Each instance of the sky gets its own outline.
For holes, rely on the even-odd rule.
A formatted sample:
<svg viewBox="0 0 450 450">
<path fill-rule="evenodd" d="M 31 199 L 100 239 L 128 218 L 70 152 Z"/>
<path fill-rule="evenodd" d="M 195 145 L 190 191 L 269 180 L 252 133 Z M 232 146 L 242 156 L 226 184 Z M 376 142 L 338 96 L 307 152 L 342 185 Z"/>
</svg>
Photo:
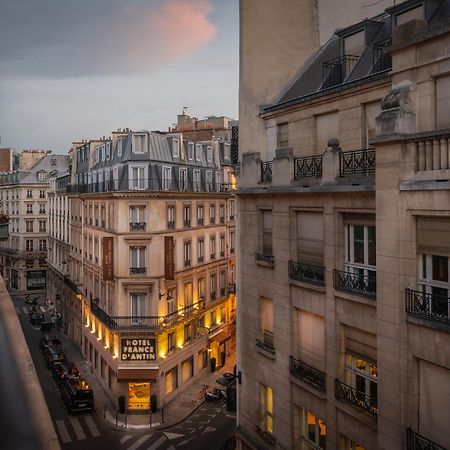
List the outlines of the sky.
<svg viewBox="0 0 450 450">
<path fill-rule="evenodd" d="M 19 151 L 25 148 L 40 148 L 66 154 L 73 141 L 109 136 L 112 131 L 122 127 L 137 130 L 166 130 L 175 123 L 182 107 L 188 106 L 188 114 L 200 118 L 210 115 L 222 115 L 238 119 L 238 0 L 0 0 L 0 147 L 13 147 Z"/>
</svg>

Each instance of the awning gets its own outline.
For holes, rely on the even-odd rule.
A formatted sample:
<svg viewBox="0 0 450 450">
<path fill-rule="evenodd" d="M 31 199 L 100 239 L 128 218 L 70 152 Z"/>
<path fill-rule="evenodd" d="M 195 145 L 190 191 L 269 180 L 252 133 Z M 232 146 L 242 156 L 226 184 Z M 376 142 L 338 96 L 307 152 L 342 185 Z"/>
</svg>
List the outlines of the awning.
<svg viewBox="0 0 450 450">
<path fill-rule="evenodd" d="M 156 382 L 158 378 L 158 374 L 159 370 L 157 369 L 150 369 L 130 368 L 125 369 L 117 369 L 117 382 L 130 381 L 143 381 Z"/>
</svg>

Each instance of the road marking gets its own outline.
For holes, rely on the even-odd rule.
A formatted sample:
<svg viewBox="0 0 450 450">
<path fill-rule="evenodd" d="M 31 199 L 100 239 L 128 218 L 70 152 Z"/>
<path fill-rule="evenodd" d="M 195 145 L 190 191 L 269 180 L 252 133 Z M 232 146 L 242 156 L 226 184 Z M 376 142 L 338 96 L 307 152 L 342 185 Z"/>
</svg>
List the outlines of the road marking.
<svg viewBox="0 0 450 450">
<path fill-rule="evenodd" d="M 136 450 L 140 445 L 151 437 L 151 434 L 150 434 L 142 436 L 140 439 L 139 439 L 132 445 L 126 450 Z"/>
<path fill-rule="evenodd" d="M 25 312 L 23 313 L 27 315 L 28 313 L 28 311 L 26 307 L 22 307 L 22 311 Z"/>
<path fill-rule="evenodd" d="M 149 447 L 148 448 L 147 450 L 157 450 L 160 446 L 161 445 L 166 441 L 166 437 L 163 435 L 155 442 Z"/>
<path fill-rule="evenodd" d="M 45 308 L 42 306 L 40 306 L 40 308 L 43 314 L 44 312 L 45 314 Z"/>
<path fill-rule="evenodd" d="M 100 433 L 93 420 L 91 416 L 85 416 L 84 418 L 87 425 L 93 437 L 97 437 L 100 436 Z"/>
<path fill-rule="evenodd" d="M 86 436 L 82 428 L 78 419 L 76 418 L 70 418 L 70 421 L 75 432 L 77 439 L 80 440 L 86 439 Z"/>
<path fill-rule="evenodd" d="M 126 435 L 128 436 L 125 436 L 120 439 L 120 443 L 123 444 L 128 441 L 128 440 L 132 438 L 132 436 L 130 435 Z"/>
<path fill-rule="evenodd" d="M 163 434 L 170 440 L 185 436 L 182 434 L 172 433 L 168 432 L 164 432 Z"/>
<path fill-rule="evenodd" d="M 194 437 L 196 436 L 192 437 L 188 439 L 183 441 L 177 445 L 179 447 L 184 445 L 188 443 L 193 439 L 196 438 Z"/>
<path fill-rule="evenodd" d="M 206 427 L 204 431 L 203 430 L 202 435 L 208 433 L 215 431 L 216 431 L 216 428 L 210 427 Z"/>
<path fill-rule="evenodd" d="M 56 420 L 56 422 L 55 422 L 59 432 L 62 443 L 65 444 L 71 442 L 71 439 L 69 433 L 65 424 L 63 420 Z"/>
</svg>

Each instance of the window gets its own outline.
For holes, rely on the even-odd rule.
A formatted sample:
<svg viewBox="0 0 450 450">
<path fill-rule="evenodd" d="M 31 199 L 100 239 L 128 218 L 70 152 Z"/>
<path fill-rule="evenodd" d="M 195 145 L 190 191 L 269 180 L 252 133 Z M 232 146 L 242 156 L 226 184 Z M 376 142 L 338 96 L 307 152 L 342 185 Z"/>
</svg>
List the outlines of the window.
<svg viewBox="0 0 450 450">
<path fill-rule="evenodd" d="M 26 206 L 26 213 L 29 214 L 33 214 L 33 204 L 31 203 L 27 203 Z"/>
<path fill-rule="evenodd" d="M 260 330 L 263 337 L 263 341 L 264 345 L 274 349 L 273 324 L 273 303 L 272 299 L 266 298 L 264 297 L 260 299 Z"/>
<path fill-rule="evenodd" d="M 277 148 L 287 147 L 289 144 L 288 123 L 277 124 Z"/>
<path fill-rule="evenodd" d="M 130 206 L 129 210 L 130 230 L 145 230 L 146 220 L 146 206 Z"/>
<path fill-rule="evenodd" d="M 170 167 L 164 166 L 162 169 L 162 189 L 165 190 L 170 190 L 172 187 L 172 168 Z"/>
<path fill-rule="evenodd" d="M 133 153 L 145 153 L 146 151 L 146 135 L 141 134 L 143 135 L 133 135 Z"/>
<path fill-rule="evenodd" d="M 216 172 L 215 175 L 215 189 L 218 193 L 219 192 L 221 187 L 222 181 L 222 176 L 221 172 Z"/>
<path fill-rule="evenodd" d="M 122 140 L 120 137 L 117 142 L 117 156 L 120 157 L 122 156 Z"/>
<path fill-rule="evenodd" d="M 264 256 L 273 256 L 272 230 L 272 211 L 266 210 L 261 211 L 262 217 L 262 252 Z"/>
<path fill-rule="evenodd" d="M 260 383 L 260 426 L 262 430 L 269 433 L 273 433 L 273 392 L 271 388 L 264 385 Z"/>
<path fill-rule="evenodd" d="M 184 226 L 186 227 L 190 227 L 191 223 L 191 206 L 189 205 L 184 205 L 183 208 L 183 216 Z"/>
<path fill-rule="evenodd" d="M 201 185 L 201 181 L 200 170 L 198 169 L 194 169 L 193 172 L 193 188 L 194 192 L 196 192 L 200 191 Z"/>
<path fill-rule="evenodd" d="M 208 163 L 212 163 L 213 157 L 212 147 L 211 146 L 207 146 L 207 161 Z"/>
<path fill-rule="evenodd" d="M 216 298 L 216 283 L 217 285 L 216 274 L 214 273 L 213 272 L 210 276 L 210 292 L 211 300 L 215 300 Z"/>
<path fill-rule="evenodd" d="M 323 241 L 323 214 L 314 212 L 300 212 L 297 214 L 298 234 L 298 261 L 304 264 L 310 265 L 323 266 L 323 250 L 324 246 Z"/>
<path fill-rule="evenodd" d="M 175 158 L 179 158 L 179 140 L 174 138 L 172 141 L 172 156 Z"/>
<path fill-rule="evenodd" d="M 224 257 L 225 255 L 225 236 L 222 234 L 221 233 L 219 240 L 219 245 L 220 257 Z"/>
<path fill-rule="evenodd" d="M 186 191 L 188 187 L 187 176 L 187 168 L 180 168 L 179 171 L 179 190 L 182 191 Z"/>
<path fill-rule="evenodd" d="M 184 265 L 185 267 L 189 267 L 191 264 L 191 241 L 185 241 L 184 244 L 183 249 L 184 247 Z"/>
<path fill-rule="evenodd" d="M 197 207 L 197 225 L 199 225 L 200 226 L 204 224 L 204 208 L 203 204 L 198 204 Z"/>
<path fill-rule="evenodd" d="M 188 282 L 184 284 L 184 307 L 191 306 L 193 302 L 193 289 L 192 282 Z"/>
<path fill-rule="evenodd" d="M 130 247 L 130 274 L 142 274 L 146 273 L 146 247 Z"/>
<path fill-rule="evenodd" d="M 47 249 L 47 241 L 46 239 L 43 239 L 39 240 L 39 250 L 42 251 L 46 251 Z"/>
<path fill-rule="evenodd" d="M 231 156 L 230 155 L 230 144 L 228 143 L 224 143 L 224 158 L 225 160 L 229 160 Z"/>
<path fill-rule="evenodd" d="M 207 353 L 208 353 L 206 349 L 205 349 L 198 351 L 198 369 L 200 370 L 206 367 L 207 367 Z"/>
<path fill-rule="evenodd" d="M 229 235 L 230 237 L 230 253 L 233 254 L 235 250 L 235 233 L 234 231 L 230 231 Z"/>
<path fill-rule="evenodd" d="M 316 116 L 316 154 L 322 155 L 328 146 L 328 142 L 330 138 L 335 138 L 339 139 L 339 124 L 338 120 L 339 118 L 337 112 L 332 112 L 324 115 Z"/>
<path fill-rule="evenodd" d="M 196 161 L 201 161 L 202 150 L 203 148 L 202 144 L 196 144 L 195 149 L 196 157 Z"/>
<path fill-rule="evenodd" d="M 144 323 L 146 312 L 146 294 L 140 293 L 130 293 L 131 307 L 131 323 L 134 325 L 140 325 Z"/>
<path fill-rule="evenodd" d="M 308 411 L 300 408 L 299 413 L 300 427 L 299 427 L 301 442 L 300 448 L 303 450 L 326 450 L 326 425 L 322 420 Z"/>
<path fill-rule="evenodd" d="M 226 294 L 226 287 L 225 289 L 226 283 L 226 273 L 225 271 L 221 271 L 219 277 L 220 293 L 221 297 L 225 296 Z"/>
<path fill-rule="evenodd" d="M 42 171 L 38 172 L 37 176 L 39 181 L 45 181 L 46 179 L 46 173 L 45 171 Z"/>
<path fill-rule="evenodd" d="M 175 333 L 173 332 L 169 332 L 167 336 L 168 336 L 168 352 L 175 350 Z"/>
<path fill-rule="evenodd" d="M 375 226 L 368 225 L 346 224 L 346 231 L 345 266 L 347 271 L 360 277 L 362 284 L 367 279 L 367 289 L 371 292 L 375 292 L 376 286 L 376 237 Z"/>
<path fill-rule="evenodd" d="M 185 344 L 190 342 L 192 335 L 192 325 L 193 324 L 189 323 L 184 326 L 184 342 Z"/>
<path fill-rule="evenodd" d="M 344 37 L 343 42 L 344 51 L 344 55 L 355 56 L 359 57 L 363 52 L 365 48 L 365 29 L 351 35 Z"/>
<path fill-rule="evenodd" d="M 165 378 L 166 394 L 169 394 L 178 388 L 178 366 L 175 366 L 175 367 L 171 369 L 165 373 Z M 169 347 L 170 351 L 174 349 L 174 347 Z"/>
<path fill-rule="evenodd" d="M 44 190 L 40 190 L 39 193 L 39 198 L 41 199 L 45 199 L 45 192 Z"/>
<path fill-rule="evenodd" d="M 207 192 L 211 192 L 212 190 L 212 171 L 206 171 L 205 174 L 205 188 Z"/>
<path fill-rule="evenodd" d="M 27 220 L 25 221 L 26 227 L 26 232 L 33 232 L 33 225 L 34 221 L 32 220 Z"/>
<path fill-rule="evenodd" d="M 366 396 L 370 397 L 376 406 L 377 400 L 377 368 L 376 363 L 371 362 L 356 356 L 346 353 L 345 373 L 346 383 L 357 390 L 361 395 L 360 401 L 364 401 Z"/>
<path fill-rule="evenodd" d="M 182 362 L 181 366 L 182 374 L 182 381 L 183 383 L 187 381 L 194 376 L 194 361 L 193 357 L 191 357 L 186 360 Z"/>
<path fill-rule="evenodd" d="M 210 206 L 210 223 L 213 224 L 215 223 L 215 203 L 211 203 Z"/>
<path fill-rule="evenodd" d="M 175 289 L 173 288 L 169 288 L 167 291 L 167 314 L 170 314 L 175 312 Z"/>
<path fill-rule="evenodd" d="M 27 239 L 26 242 L 26 251 L 33 251 L 33 240 L 31 240 Z"/>
<path fill-rule="evenodd" d="M 219 206 L 219 221 L 221 224 L 225 223 L 225 205 L 221 203 Z"/>
<path fill-rule="evenodd" d="M 175 229 L 175 205 L 168 205 L 167 208 L 167 228 L 171 229 Z"/>
<path fill-rule="evenodd" d="M 27 190 L 26 194 L 26 198 L 31 199 L 33 198 L 32 194 L 32 190 Z"/>
<path fill-rule="evenodd" d="M 211 259 L 215 259 L 216 255 L 216 240 L 215 235 L 211 235 L 210 238 L 210 257 Z"/>
<path fill-rule="evenodd" d="M 110 159 L 111 155 L 111 144 L 110 142 L 106 144 L 105 151 L 105 159 L 108 160 Z"/>
<path fill-rule="evenodd" d="M 188 160 L 191 161 L 193 160 L 194 156 L 194 143 L 190 142 L 188 144 Z"/>
<path fill-rule="evenodd" d="M 216 325 L 217 325 L 217 314 L 215 309 L 210 312 L 210 326 L 212 327 Z"/>
<path fill-rule="evenodd" d="M 198 279 L 198 296 L 200 299 L 204 299 L 205 297 L 205 290 L 206 292 L 205 285 L 205 278 L 203 277 Z"/>
<path fill-rule="evenodd" d="M 144 166 L 136 166 L 134 167 L 130 167 L 131 178 L 130 181 L 130 188 L 133 190 L 141 190 L 145 189 L 146 185 L 146 167 Z"/>
<path fill-rule="evenodd" d="M 230 220 L 234 220 L 235 216 L 235 202 L 234 200 L 230 200 L 229 203 L 229 216 Z"/>
<path fill-rule="evenodd" d="M 325 321 L 323 316 L 295 308 L 296 318 L 295 316 L 298 328 L 297 332 L 298 340 L 296 344 L 298 351 L 299 359 L 317 369 L 321 370 L 325 370 Z"/>
<path fill-rule="evenodd" d="M 203 262 L 204 260 L 204 238 L 202 237 L 203 238 L 198 238 L 197 243 L 197 256 L 198 262 Z"/>
<path fill-rule="evenodd" d="M 404 12 L 400 13 L 396 15 L 396 26 L 399 26 L 412 20 L 424 20 L 424 15 L 423 6 L 421 5 L 416 7 L 415 7 Z"/>
<path fill-rule="evenodd" d="M 39 214 L 46 214 L 46 205 L 44 203 L 40 203 L 42 204 L 39 204 Z"/>
<path fill-rule="evenodd" d="M 450 76 L 447 75 L 436 79 L 436 92 L 435 96 L 436 100 L 436 128 L 439 129 L 450 128 Z"/>
<path fill-rule="evenodd" d="M 339 436 L 339 450 L 367 450 L 363 446 L 348 438 L 341 434 Z"/>
</svg>

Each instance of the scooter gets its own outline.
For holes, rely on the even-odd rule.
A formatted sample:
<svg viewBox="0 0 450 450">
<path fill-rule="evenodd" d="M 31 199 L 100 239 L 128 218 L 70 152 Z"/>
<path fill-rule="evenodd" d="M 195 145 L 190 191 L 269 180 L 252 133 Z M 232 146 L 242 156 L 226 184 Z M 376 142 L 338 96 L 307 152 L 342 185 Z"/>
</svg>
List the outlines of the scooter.
<svg viewBox="0 0 450 450">
<path fill-rule="evenodd" d="M 206 391 L 205 396 L 205 401 L 210 402 L 219 401 L 223 399 L 225 400 L 226 398 L 226 394 L 221 390 L 217 388 L 215 388 L 214 391 Z"/>
</svg>

